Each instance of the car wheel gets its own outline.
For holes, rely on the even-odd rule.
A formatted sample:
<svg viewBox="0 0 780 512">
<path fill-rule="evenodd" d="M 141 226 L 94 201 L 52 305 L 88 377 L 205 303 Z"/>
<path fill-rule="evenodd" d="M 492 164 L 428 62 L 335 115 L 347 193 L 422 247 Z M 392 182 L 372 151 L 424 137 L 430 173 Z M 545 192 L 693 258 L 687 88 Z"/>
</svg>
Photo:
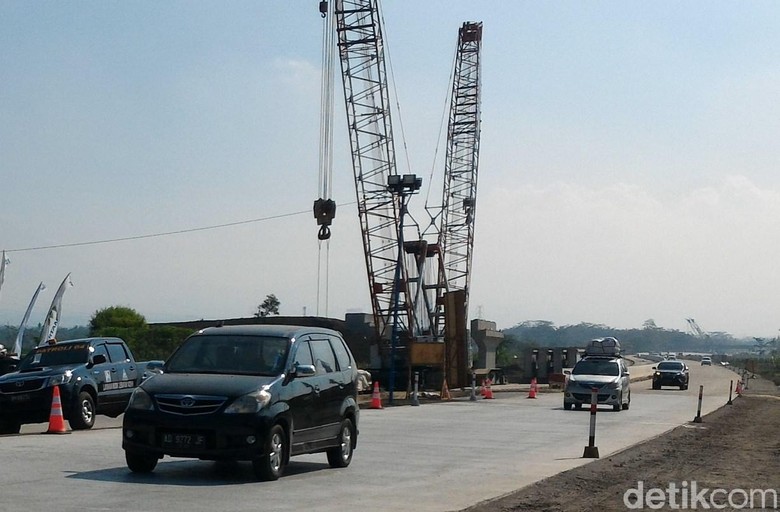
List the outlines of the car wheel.
<svg viewBox="0 0 780 512">
<path fill-rule="evenodd" d="M 19 423 L 9 421 L 5 421 L 0 424 L 0 435 L 7 434 L 18 434 L 21 428 L 21 424 Z"/>
<path fill-rule="evenodd" d="M 659 384 L 653 383 L 652 388 L 654 390 L 659 390 L 661 389 L 661 385 Z"/>
<path fill-rule="evenodd" d="M 79 430 L 90 429 L 93 427 L 95 420 L 95 404 L 91 394 L 85 391 L 79 392 L 78 400 L 70 417 L 69 422 L 72 430 Z"/>
<path fill-rule="evenodd" d="M 327 451 L 327 458 L 330 466 L 334 468 L 342 468 L 347 467 L 350 463 L 352 458 L 354 445 L 354 427 L 351 419 L 344 419 L 341 424 L 339 438 L 339 446 L 332 448 Z"/>
<path fill-rule="evenodd" d="M 572 403 L 568 403 L 564 402 L 563 406 L 565 410 L 571 410 L 572 408 Z"/>
<path fill-rule="evenodd" d="M 253 468 L 255 475 L 258 479 L 269 481 L 277 480 L 282 475 L 284 470 L 286 445 L 286 436 L 282 427 L 277 424 L 271 428 L 264 442 L 263 453 L 258 459 L 253 460 Z"/>
<path fill-rule="evenodd" d="M 576 403 L 574 406 L 576 410 L 581 410 L 582 408 L 582 404 L 580 403 Z"/>
<path fill-rule="evenodd" d="M 626 403 L 622 404 L 622 409 L 625 410 L 629 410 L 630 406 L 631 397 L 630 392 L 630 390 L 628 396 L 628 400 Z"/>
<path fill-rule="evenodd" d="M 125 450 L 125 456 L 127 465 L 130 470 L 135 473 L 149 473 L 154 470 L 159 459 L 155 456 L 129 450 Z"/>
</svg>

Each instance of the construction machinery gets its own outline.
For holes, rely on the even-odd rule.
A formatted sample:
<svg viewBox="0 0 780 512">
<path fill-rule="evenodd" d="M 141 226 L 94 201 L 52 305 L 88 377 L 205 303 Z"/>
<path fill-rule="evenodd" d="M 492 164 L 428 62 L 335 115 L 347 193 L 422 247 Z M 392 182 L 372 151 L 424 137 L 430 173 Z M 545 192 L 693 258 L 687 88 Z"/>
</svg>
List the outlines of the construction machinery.
<svg viewBox="0 0 780 512">
<path fill-rule="evenodd" d="M 332 0 L 319 3 L 323 17 L 333 17 L 340 63 L 360 224 L 375 328 L 380 344 L 384 367 L 390 368 L 390 390 L 394 388 L 395 368 L 407 368 L 410 383 L 412 367 L 427 366 L 440 368 L 450 386 L 466 386 L 469 366 L 466 324 L 474 232 L 480 127 L 480 56 L 482 23 L 464 23 L 459 32 L 450 108 L 442 203 L 425 209 L 431 220 L 423 230 L 408 212 L 409 200 L 422 186 L 422 180 L 413 174 L 400 175 L 397 170 L 382 21 L 378 0 Z"/>
</svg>

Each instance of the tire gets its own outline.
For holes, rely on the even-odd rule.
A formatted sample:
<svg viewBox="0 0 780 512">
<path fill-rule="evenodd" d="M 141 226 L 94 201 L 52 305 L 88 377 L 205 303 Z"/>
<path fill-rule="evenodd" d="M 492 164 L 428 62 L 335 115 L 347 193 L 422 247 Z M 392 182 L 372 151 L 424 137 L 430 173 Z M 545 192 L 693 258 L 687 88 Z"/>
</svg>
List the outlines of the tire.
<svg viewBox="0 0 780 512">
<path fill-rule="evenodd" d="M 21 428 L 21 424 L 19 423 L 7 421 L 0 423 L 0 435 L 9 434 L 18 434 Z"/>
<path fill-rule="evenodd" d="M 661 389 L 661 385 L 659 384 L 653 383 L 652 388 L 654 390 L 659 390 Z"/>
<path fill-rule="evenodd" d="M 350 465 L 355 445 L 355 432 L 354 425 L 351 419 L 347 418 L 342 421 L 338 438 L 339 442 L 339 446 L 327 450 L 327 458 L 329 465 L 333 468 L 344 468 Z"/>
<path fill-rule="evenodd" d="M 563 406 L 565 410 L 571 410 L 573 405 L 572 403 L 568 403 L 564 402 Z"/>
<path fill-rule="evenodd" d="M 629 410 L 630 406 L 631 397 L 630 392 L 630 390 L 628 396 L 628 400 L 626 403 L 622 404 L 622 409 L 625 410 Z"/>
<path fill-rule="evenodd" d="M 69 423 L 72 430 L 81 430 L 90 429 L 93 427 L 95 420 L 95 403 L 91 394 L 85 391 L 79 393 L 77 404 L 76 403 L 70 416 Z"/>
<path fill-rule="evenodd" d="M 130 470 L 135 473 L 151 473 L 156 467 L 158 459 L 155 455 L 148 455 L 143 453 L 126 450 L 125 455 L 127 465 Z"/>
<path fill-rule="evenodd" d="M 268 481 L 273 481 L 282 476 L 285 466 L 287 445 L 285 431 L 280 425 L 276 424 L 270 430 L 264 442 L 263 453 L 258 459 L 253 460 L 253 470 L 257 479 Z"/>
<path fill-rule="evenodd" d="M 613 405 L 613 411 L 618 412 L 620 412 L 622 409 L 622 402 L 623 396 L 621 392 L 621 394 L 618 403 L 619 404 Z"/>
<path fill-rule="evenodd" d="M 580 410 L 582 409 L 582 405 L 581 403 L 578 403 L 574 404 L 574 406 L 576 410 Z"/>
</svg>

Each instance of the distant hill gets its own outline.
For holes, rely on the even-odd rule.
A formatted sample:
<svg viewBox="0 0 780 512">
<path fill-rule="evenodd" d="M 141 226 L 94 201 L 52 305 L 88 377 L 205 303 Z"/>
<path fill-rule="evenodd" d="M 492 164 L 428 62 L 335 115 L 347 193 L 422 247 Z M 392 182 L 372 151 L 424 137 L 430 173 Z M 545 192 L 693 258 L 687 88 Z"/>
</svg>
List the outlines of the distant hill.
<svg viewBox="0 0 780 512">
<path fill-rule="evenodd" d="M 556 326 L 550 321 L 534 320 L 536 321 L 524 321 L 511 328 L 501 330 L 511 343 L 524 346 L 549 347 L 584 347 L 587 341 L 598 337 L 613 336 L 619 339 L 625 353 L 648 352 L 697 352 L 720 353 L 742 350 L 751 347 L 754 340 L 738 339 L 727 333 L 710 333 L 704 338 L 676 330 L 670 330 L 656 327 L 651 324 L 641 329 L 617 329 L 601 324 L 581 323 L 576 325 Z"/>
</svg>

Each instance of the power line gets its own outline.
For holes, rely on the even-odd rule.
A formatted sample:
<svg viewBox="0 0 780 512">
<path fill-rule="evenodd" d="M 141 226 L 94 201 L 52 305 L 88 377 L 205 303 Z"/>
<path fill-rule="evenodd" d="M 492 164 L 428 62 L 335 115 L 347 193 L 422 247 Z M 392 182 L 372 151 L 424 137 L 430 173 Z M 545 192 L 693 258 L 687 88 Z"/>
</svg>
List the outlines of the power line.
<svg viewBox="0 0 780 512">
<path fill-rule="evenodd" d="M 158 233 L 124 237 L 92 241 L 61 244 L 5 250 L 6 253 L 13 253 L 34 251 L 50 249 L 76 247 L 103 244 L 144 239 L 211 230 L 272 220 L 304 214 L 311 214 L 311 210 L 300 211 L 288 213 L 248 220 L 239 221 L 216 225 L 201 227 Z"/>
</svg>

